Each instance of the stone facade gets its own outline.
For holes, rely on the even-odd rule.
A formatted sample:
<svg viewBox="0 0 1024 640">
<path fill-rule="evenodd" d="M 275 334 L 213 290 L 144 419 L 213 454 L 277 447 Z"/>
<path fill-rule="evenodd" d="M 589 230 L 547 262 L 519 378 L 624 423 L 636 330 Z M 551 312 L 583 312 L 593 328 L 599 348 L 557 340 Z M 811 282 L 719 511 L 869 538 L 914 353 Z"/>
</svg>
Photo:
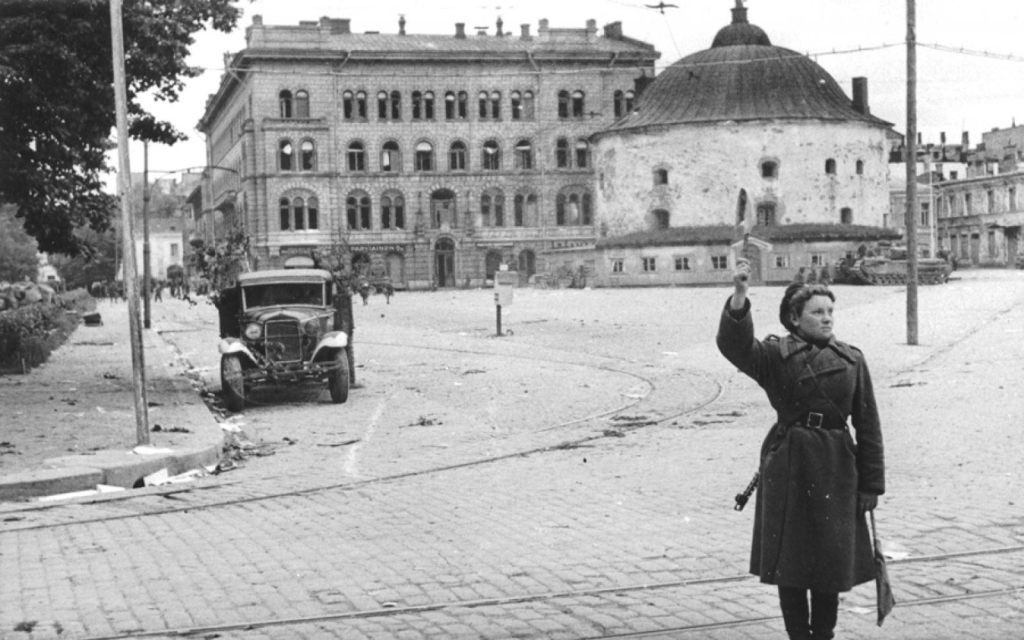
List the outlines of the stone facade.
<svg viewBox="0 0 1024 640">
<path fill-rule="evenodd" d="M 617 22 L 599 34 L 593 20 L 580 29 L 551 29 L 544 20 L 535 36 L 525 24 L 520 35 L 504 34 L 467 36 L 460 24 L 451 36 L 399 34 L 352 34 L 347 20 L 325 19 L 293 26 L 265 26 L 257 15 L 247 33 L 247 48 L 235 55 L 218 91 L 209 101 L 199 128 L 207 135 L 207 164 L 227 171 L 211 170 L 204 196 L 204 212 L 221 216 L 248 236 L 261 266 L 279 266 L 288 256 L 348 247 L 355 270 L 388 274 L 400 289 L 483 285 L 503 263 L 519 270 L 523 278 L 548 268 L 545 253 L 553 248 L 594 243 L 594 171 L 589 135 L 613 122 L 632 98 L 637 77 L 652 76 L 658 53 L 649 45 L 624 37 Z"/>
<path fill-rule="evenodd" d="M 888 153 L 883 129 L 858 123 L 810 122 L 761 122 L 694 125 L 659 131 L 602 135 L 596 161 L 598 176 L 597 217 L 607 225 L 609 236 L 654 229 L 659 225 L 682 226 L 737 223 L 737 205 L 741 188 L 760 223 L 787 224 L 825 222 L 882 226 L 888 209 Z M 775 166 L 766 172 L 766 162 Z M 654 212 L 667 212 L 667 218 Z"/>
<path fill-rule="evenodd" d="M 1024 170 L 1007 173 L 945 182 L 936 186 L 939 248 L 948 251 L 962 266 L 1014 266 L 1024 264 L 1021 242 L 1021 229 L 1024 224 Z"/>
</svg>

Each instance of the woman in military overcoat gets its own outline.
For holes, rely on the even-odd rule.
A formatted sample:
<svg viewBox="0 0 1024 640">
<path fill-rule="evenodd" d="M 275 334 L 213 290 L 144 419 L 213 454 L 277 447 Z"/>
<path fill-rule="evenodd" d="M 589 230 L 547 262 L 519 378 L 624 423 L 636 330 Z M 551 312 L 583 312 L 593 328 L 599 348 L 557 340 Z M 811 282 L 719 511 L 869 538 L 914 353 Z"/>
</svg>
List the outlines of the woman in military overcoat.
<svg viewBox="0 0 1024 640">
<path fill-rule="evenodd" d="M 777 585 L 786 629 L 791 640 L 833 639 L 839 593 L 874 578 L 873 557 L 863 512 L 873 509 L 884 490 L 884 465 L 882 435 L 868 368 L 861 351 L 833 337 L 833 294 L 825 285 L 796 283 L 788 287 L 780 306 L 780 320 L 790 334 L 756 340 L 748 301 L 749 265 L 740 258 L 734 274 L 734 291 L 722 313 L 716 341 L 723 356 L 763 387 L 778 419 L 762 443 L 750 569 L 764 583 Z"/>
</svg>

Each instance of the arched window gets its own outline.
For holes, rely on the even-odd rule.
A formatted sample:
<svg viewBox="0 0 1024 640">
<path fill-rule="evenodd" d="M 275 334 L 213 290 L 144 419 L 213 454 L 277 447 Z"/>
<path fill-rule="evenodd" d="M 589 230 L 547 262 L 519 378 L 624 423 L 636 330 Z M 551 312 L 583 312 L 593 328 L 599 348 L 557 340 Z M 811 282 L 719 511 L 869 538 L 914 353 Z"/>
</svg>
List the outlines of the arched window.
<svg viewBox="0 0 1024 640">
<path fill-rule="evenodd" d="M 359 119 L 363 120 L 367 119 L 367 94 L 363 90 L 356 93 L 356 115 Z"/>
<path fill-rule="evenodd" d="M 411 95 L 412 107 L 412 120 L 419 120 L 423 118 L 423 99 L 421 91 L 413 91 Z"/>
<path fill-rule="evenodd" d="M 616 90 L 613 95 L 613 111 L 615 119 L 623 116 L 625 112 L 624 92 L 620 90 Z"/>
<path fill-rule="evenodd" d="M 281 198 L 279 201 L 279 216 L 280 230 L 285 231 L 291 229 L 291 223 L 290 202 L 288 198 Z"/>
<path fill-rule="evenodd" d="M 562 226 L 581 225 L 592 225 L 592 197 L 588 189 L 582 186 L 574 186 L 563 189 L 556 197 L 556 225 Z"/>
<path fill-rule="evenodd" d="M 306 213 L 307 229 L 314 230 L 318 229 L 318 201 L 316 197 L 311 197 L 307 200 L 306 207 Z"/>
<path fill-rule="evenodd" d="M 433 171 L 434 167 L 433 147 L 428 141 L 421 141 L 416 144 L 415 151 L 415 171 Z"/>
<path fill-rule="evenodd" d="M 523 105 L 521 92 L 517 91 L 513 91 L 510 95 L 510 111 L 512 120 L 519 120 L 523 119 Z"/>
<path fill-rule="evenodd" d="M 279 201 L 279 216 L 280 230 L 285 231 L 292 230 L 296 231 L 309 230 L 317 230 L 319 226 L 318 207 L 318 199 L 314 197 L 282 197 Z"/>
<path fill-rule="evenodd" d="M 423 96 L 423 101 L 424 119 L 430 120 L 434 120 L 434 94 L 430 91 L 426 91 Z"/>
<path fill-rule="evenodd" d="M 762 226 L 773 226 L 775 223 L 776 207 L 774 202 L 762 202 L 757 205 L 756 212 L 756 224 Z"/>
<path fill-rule="evenodd" d="M 466 170 L 467 150 L 466 144 L 460 141 L 456 141 L 451 144 L 449 151 L 449 169 L 455 171 Z"/>
<path fill-rule="evenodd" d="M 825 173 L 831 175 L 836 175 L 836 163 L 835 159 L 830 158 L 825 161 Z"/>
<path fill-rule="evenodd" d="M 634 110 L 635 102 L 635 93 L 632 89 L 625 92 L 625 107 L 623 115 L 627 115 Z"/>
<path fill-rule="evenodd" d="M 764 179 L 773 179 L 778 178 L 778 168 L 779 166 L 777 162 L 773 160 L 766 160 L 761 163 L 761 174 Z"/>
<path fill-rule="evenodd" d="M 293 102 L 292 93 L 288 90 L 282 90 L 279 94 L 279 102 L 280 118 L 293 118 Z"/>
<path fill-rule="evenodd" d="M 505 223 L 504 216 L 504 194 L 499 190 L 487 190 L 481 196 L 481 208 L 482 226 L 489 227 L 503 227 Z"/>
<path fill-rule="evenodd" d="M 581 118 L 585 115 L 584 92 L 579 90 L 573 92 L 572 97 L 572 117 Z"/>
<path fill-rule="evenodd" d="M 387 120 L 389 113 L 389 105 L 388 94 L 384 90 L 377 93 L 378 117 L 379 120 Z"/>
<path fill-rule="evenodd" d="M 481 91 L 478 96 L 478 115 L 481 120 L 487 119 L 489 111 L 488 109 L 489 103 L 489 94 L 485 91 Z"/>
<path fill-rule="evenodd" d="M 381 197 L 381 229 L 395 229 L 406 228 L 406 199 L 402 198 L 401 194 L 393 193 L 388 193 Z"/>
<path fill-rule="evenodd" d="M 501 93 L 497 91 L 493 91 L 490 96 L 491 108 L 491 118 L 496 120 L 500 119 L 501 109 Z"/>
<path fill-rule="evenodd" d="M 350 230 L 371 230 L 371 201 L 369 195 L 361 191 L 356 191 L 349 194 L 346 200 L 346 209 L 347 225 Z"/>
<path fill-rule="evenodd" d="M 316 171 L 316 161 L 315 146 L 312 140 L 306 139 L 301 142 L 300 147 L 300 163 L 299 167 L 301 171 Z"/>
<path fill-rule="evenodd" d="M 557 113 L 559 118 L 564 119 L 569 117 L 570 95 L 568 91 L 564 90 L 558 92 L 557 97 Z"/>
<path fill-rule="evenodd" d="M 365 158 L 365 149 L 363 143 L 358 141 L 354 141 L 349 144 L 347 151 L 347 163 L 349 171 L 358 172 L 365 171 L 366 167 Z"/>
<path fill-rule="evenodd" d="M 859 159 L 858 159 L 855 166 L 856 168 L 856 174 L 859 175 L 863 175 L 864 171 L 864 161 Z"/>
<path fill-rule="evenodd" d="M 403 229 L 405 225 L 404 222 L 404 199 L 402 195 L 397 193 L 390 192 L 381 197 L 381 229 Z"/>
<path fill-rule="evenodd" d="M 589 165 L 589 143 L 585 140 L 581 139 L 576 142 L 575 149 L 575 157 L 576 167 L 581 168 L 587 168 Z"/>
<path fill-rule="evenodd" d="M 491 139 L 486 141 L 483 146 L 482 163 L 483 170 L 500 170 L 501 158 L 500 148 L 496 140 Z"/>
<path fill-rule="evenodd" d="M 355 106 L 354 93 L 349 90 L 343 91 L 342 100 L 343 119 L 348 120 L 354 119 L 355 115 Z"/>
<path fill-rule="evenodd" d="M 290 171 L 294 170 L 294 149 L 290 140 L 285 139 L 279 142 L 279 167 L 281 171 Z"/>
<path fill-rule="evenodd" d="M 396 90 L 391 92 L 390 96 L 391 106 L 391 120 L 401 120 L 401 93 Z"/>
<path fill-rule="evenodd" d="M 535 106 L 534 95 L 532 91 L 525 91 L 523 94 L 523 120 L 533 120 L 535 117 Z"/>
<path fill-rule="evenodd" d="M 456 100 L 454 92 L 450 91 L 445 93 L 445 120 L 453 120 L 456 116 Z"/>
<path fill-rule="evenodd" d="M 664 185 L 668 185 L 668 170 L 663 168 L 659 168 L 654 170 L 653 175 L 653 181 L 655 186 Z"/>
<path fill-rule="evenodd" d="M 399 145 L 396 141 L 391 140 L 384 143 L 382 147 L 381 156 L 381 171 L 388 172 L 396 172 L 401 170 L 401 161 Z"/>
<path fill-rule="evenodd" d="M 853 224 L 853 213 L 852 208 L 845 207 L 840 210 L 841 216 L 841 224 Z"/>
<path fill-rule="evenodd" d="M 568 140 L 564 138 L 558 138 L 556 142 L 556 166 L 559 168 L 569 168 L 569 147 Z"/>
<path fill-rule="evenodd" d="M 304 90 L 298 90 L 295 95 L 295 118 L 308 118 L 310 117 L 308 92 Z"/>
<path fill-rule="evenodd" d="M 533 159 L 532 144 L 528 139 L 523 139 L 518 141 L 515 147 L 514 164 L 516 169 L 528 170 L 533 168 Z"/>
<path fill-rule="evenodd" d="M 528 217 L 531 218 L 531 222 L 536 224 L 532 217 L 535 212 L 536 206 L 536 195 L 531 193 L 529 194 L 517 194 L 514 198 L 513 225 L 517 227 L 521 227 L 526 226 Z"/>
<path fill-rule="evenodd" d="M 468 94 L 464 91 L 460 91 L 457 96 L 458 100 L 457 109 L 457 117 L 464 120 L 468 118 Z"/>
</svg>

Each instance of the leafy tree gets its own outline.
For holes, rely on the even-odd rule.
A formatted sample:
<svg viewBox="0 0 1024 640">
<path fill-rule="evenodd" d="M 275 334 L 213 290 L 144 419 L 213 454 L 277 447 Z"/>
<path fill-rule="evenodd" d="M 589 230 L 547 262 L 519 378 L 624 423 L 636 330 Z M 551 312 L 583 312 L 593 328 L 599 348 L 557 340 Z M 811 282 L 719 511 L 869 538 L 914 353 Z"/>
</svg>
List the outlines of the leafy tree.
<svg viewBox="0 0 1024 640">
<path fill-rule="evenodd" d="M 10 205 L 0 206 L 0 281 L 6 281 L 13 282 L 23 280 L 26 276 L 30 281 L 35 281 L 38 273 L 38 260 L 35 241 L 25 232 L 19 220 L 15 219 L 15 208 Z"/>
<path fill-rule="evenodd" d="M 76 237 L 87 249 L 74 256 L 56 254 L 50 256 L 50 262 L 57 270 L 69 290 L 76 288 L 88 288 L 93 282 L 104 281 L 114 281 L 116 277 L 117 261 L 120 249 L 116 228 L 112 227 L 102 231 L 96 231 L 90 228 L 79 229 L 75 231 Z"/>
<path fill-rule="evenodd" d="M 75 255 L 84 251 L 85 236 L 73 232 L 86 225 L 97 231 L 105 230 L 116 207 L 115 197 L 102 193 L 103 175 L 109 171 L 104 153 L 110 148 L 109 134 L 117 123 L 114 102 L 109 1 L 105 0 L 5 0 L 0 5 L 0 202 L 15 203 L 28 233 L 36 238 L 42 251 Z M 141 106 L 138 98 L 146 93 L 161 101 L 176 101 L 187 79 L 198 76 L 202 70 L 185 64 L 194 34 L 208 26 L 229 33 L 241 15 L 233 0 L 124 0 L 123 14 L 130 137 L 171 145 L 186 137 L 169 123 L 158 120 Z"/>
</svg>

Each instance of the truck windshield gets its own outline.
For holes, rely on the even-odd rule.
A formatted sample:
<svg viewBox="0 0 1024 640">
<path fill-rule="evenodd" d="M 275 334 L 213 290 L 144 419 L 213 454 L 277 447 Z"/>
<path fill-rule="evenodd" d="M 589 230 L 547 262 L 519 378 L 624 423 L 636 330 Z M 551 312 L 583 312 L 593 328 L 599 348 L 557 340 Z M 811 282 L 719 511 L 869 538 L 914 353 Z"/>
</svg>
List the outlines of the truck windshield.
<svg viewBox="0 0 1024 640">
<path fill-rule="evenodd" d="M 276 284 L 248 285 L 243 287 L 245 308 L 262 307 L 280 305 L 302 305 L 325 306 L 323 283 L 274 283 Z"/>
</svg>

